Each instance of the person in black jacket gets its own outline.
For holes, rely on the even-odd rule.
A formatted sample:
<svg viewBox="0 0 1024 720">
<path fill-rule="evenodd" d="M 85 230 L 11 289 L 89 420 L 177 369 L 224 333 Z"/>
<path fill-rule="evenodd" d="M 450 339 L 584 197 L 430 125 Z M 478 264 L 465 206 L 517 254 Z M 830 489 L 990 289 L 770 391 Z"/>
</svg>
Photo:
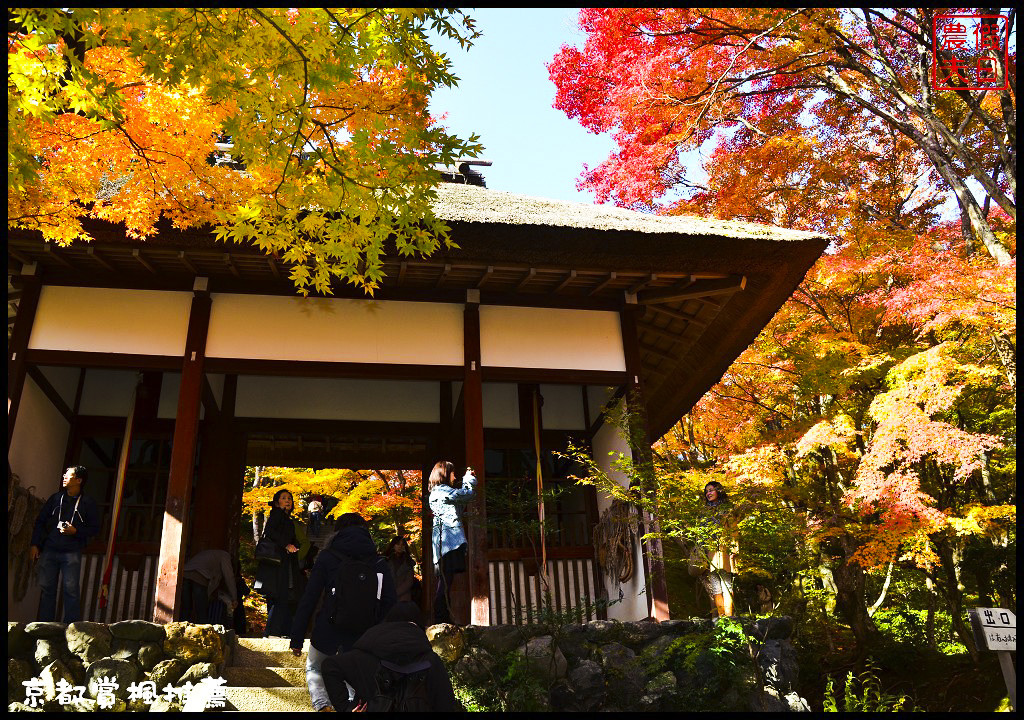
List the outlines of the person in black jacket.
<svg viewBox="0 0 1024 720">
<path fill-rule="evenodd" d="M 257 567 L 256 588 L 267 600 L 267 623 L 264 637 L 278 636 L 286 637 L 290 628 L 289 607 L 289 597 L 300 581 L 298 559 L 299 544 L 291 514 L 293 507 L 293 497 L 287 489 L 278 490 L 269 504 L 272 508 L 266 520 L 264 535 L 277 546 L 280 563 L 261 561 Z"/>
<path fill-rule="evenodd" d="M 415 708 L 374 707 L 375 702 L 379 704 L 382 690 L 378 685 L 378 674 L 383 663 L 398 676 L 413 673 L 425 673 L 424 693 L 419 710 L 436 712 L 464 710 L 455 696 L 447 670 L 439 657 L 433 651 L 420 623 L 421 611 L 413 602 L 403 602 L 396 605 L 381 624 L 372 627 L 359 638 L 351 651 L 328 658 L 323 663 L 323 675 L 328 694 L 335 708 L 342 710 L 411 710 Z"/>
<path fill-rule="evenodd" d="M 81 619 L 79 580 L 82 553 L 89 539 L 99 533 L 100 527 L 98 506 L 82 489 L 89 475 L 85 466 L 68 467 L 63 477 L 63 489 L 50 497 L 41 510 L 34 525 L 29 557 L 36 566 L 37 578 L 42 590 L 38 616 L 40 621 L 55 621 L 58 575 L 62 576 L 64 602 L 63 609 L 63 622 L 69 624 Z"/>
<path fill-rule="evenodd" d="M 328 595 L 337 588 L 333 587 L 335 574 L 347 557 L 373 565 L 380 577 L 379 612 L 383 617 L 397 601 L 394 583 L 386 559 L 378 556 L 364 519 L 356 513 L 345 513 L 338 518 L 335 525 L 337 531 L 328 542 L 326 547 L 316 557 L 306 588 L 293 619 L 291 646 L 294 656 L 300 656 L 306 627 L 322 593 L 327 594 L 315 619 L 306 662 L 306 679 L 313 707 L 317 711 L 332 709 L 324 684 L 321 668 L 322 661 L 338 652 L 350 650 L 360 634 L 352 635 L 331 622 L 332 604 Z"/>
</svg>

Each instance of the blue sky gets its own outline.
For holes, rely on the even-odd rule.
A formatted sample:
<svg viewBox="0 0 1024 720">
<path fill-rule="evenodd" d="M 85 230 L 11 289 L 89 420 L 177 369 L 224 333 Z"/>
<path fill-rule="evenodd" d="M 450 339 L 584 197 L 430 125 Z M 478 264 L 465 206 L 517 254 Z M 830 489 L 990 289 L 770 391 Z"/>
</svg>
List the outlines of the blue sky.
<svg viewBox="0 0 1024 720">
<path fill-rule="evenodd" d="M 610 136 L 591 135 L 578 123 L 552 107 L 555 91 L 546 67 L 562 44 L 581 45 L 584 36 L 576 25 L 577 9 L 553 8 L 502 9 L 488 8 L 468 11 L 483 34 L 467 52 L 454 43 L 436 44 L 452 59 L 453 68 L 460 81 L 457 88 L 436 91 L 431 100 L 432 114 L 449 113 L 443 124 L 462 138 L 476 132 L 486 148 L 481 158 L 493 161 L 492 167 L 481 168 L 489 188 L 546 198 L 593 203 L 593 193 L 577 191 L 576 184 L 585 163 L 595 167 L 615 148 Z"/>
</svg>

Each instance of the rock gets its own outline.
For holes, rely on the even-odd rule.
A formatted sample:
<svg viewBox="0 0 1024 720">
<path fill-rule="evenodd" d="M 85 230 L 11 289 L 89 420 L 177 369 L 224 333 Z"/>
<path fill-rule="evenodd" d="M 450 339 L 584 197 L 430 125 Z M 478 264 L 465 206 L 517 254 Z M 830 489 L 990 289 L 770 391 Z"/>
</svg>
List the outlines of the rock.
<svg viewBox="0 0 1024 720">
<path fill-rule="evenodd" d="M 789 711 L 789 707 L 787 703 L 781 699 L 778 691 L 768 685 L 759 692 L 753 694 L 750 703 L 750 710 L 754 712 L 785 712 Z"/>
<path fill-rule="evenodd" d="M 165 626 L 166 637 L 163 643 L 163 649 L 165 654 L 170 657 L 180 659 L 188 666 L 200 662 L 211 662 L 218 665 L 224 661 L 223 639 L 212 625 L 195 625 L 185 622 L 173 622 Z"/>
<path fill-rule="evenodd" d="M 189 667 L 179 679 L 175 682 L 175 686 L 183 686 L 186 682 L 190 682 L 195 686 L 204 678 L 211 678 L 219 676 L 216 665 L 212 663 L 197 663 Z"/>
<path fill-rule="evenodd" d="M 791 617 L 787 616 L 779 616 L 777 617 L 762 618 L 754 621 L 751 633 L 757 640 L 782 640 L 790 638 L 793 632 L 793 621 Z"/>
<path fill-rule="evenodd" d="M 34 622 L 25 625 L 24 630 L 27 635 L 35 639 L 45 638 L 49 639 L 64 638 L 66 627 L 62 623 L 52 622 Z"/>
<path fill-rule="evenodd" d="M 13 657 L 25 659 L 32 656 L 34 652 L 35 639 L 27 634 L 25 623 L 8 622 L 7 651 L 9 657 Z"/>
<path fill-rule="evenodd" d="M 563 653 L 554 643 L 552 635 L 534 637 L 516 651 L 524 657 L 531 671 L 537 675 L 549 685 L 557 679 L 565 677 L 568 669 L 568 663 Z"/>
<path fill-rule="evenodd" d="M 549 693 L 550 704 L 553 710 L 558 711 L 568 711 L 574 709 L 576 699 L 575 692 L 568 682 L 563 680 L 556 683 L 551 689 Z"/>
<path fill-rule="evenodd" d="M 165 638 L 164 626 L 159 624 L 142 620 L 126 620 L 113 623 L 108 627 L 114 638 L 144 642 L 155 642 L 162 643 Z"/>
<path fill-rule="evenodd" d="M 650 680 L 647 684 L 640 698 L 637 709 L 642 712 L 654 712 L 670 710 L 676 695 L 677 683 L 675 675 L 669 671 L 661 673 Z"/>
<path fill-rule="evenodd" d="M 14 702 L 8 704 L 8 712 L 45 712 L 44 707 L 32 707 L 20 702 Z"/>
<path fill-rule="evenodd" d="M 802 698 L 797 692 L 791 692 L 784 695 L 784 700 L 791 712 L 810 712 L 811 710 L 806 699 Z"/>
<path fill-rule="evenodd" d="M 158 662 L 153 669 L 148 673 L 147 678 L 155 683 L 158 693 L 162 692 L 164 687 L 168 685 L 174 686 L 189 666 L 179 659 L 173 658 Z"/>
<path fill-rule="evenodd" d="M 450 624 L 439 624 L 430 626 L 426 630 L 427 637 L 433 650 L 446 664 L 451 665 L 458 661 L 464 653 L 466 644 L 463 632 L 458 626 Z"/>
<path fill-rule="evenodd" d="M 672 644 L 678 640 L 677 636 L 666 634 L 655 639 L 646 646 L 642 651 L 640 656 L 642 660 L 646 665 L 650 665 L 659 662 L 662 657 Z"/>
<path fill-rule="evenodd" d="M 669 620 L 661 621 L 660 625 L 665 632 L 678 635 L 693 628 L 693 623 L 691 620 L 683 619 L 671 619 Z"/>
<path fill-rule="evenodd" d="M 65 659 L 68 652 L 63 637 L 58 639 L 51 639 L 43 638 L 36 641 L 35 652 L 34 656 L 36 667 L 42 668 L 49 665 L 52 661 Z"/>
<path fill-rule="evenodd" d="M 581 661 L 589 657 L 591 646 L 587 641 L 587 627 L 581 624 L 563 626 L 556 640 L 558 646 L 566 657 L 571 667 L 575 666 Z"/>
<path fill-rule="evenodd" d="M 513 651 L 527 641 L 533 635 L 528 626 L 499 625 L 497 626 L 471 626 L 466 629 L 466 636 L 467 644 L 474 646 L 479 646 L 495 657 L 499 657 Z"/>
<path fill-rule="evenodd" d="M 766 683 L 783 693 L 793 690 L 798 677 L 799 667 L 795 651 L 788 640 L 771 639 L 764 642 L 757 652 L 757 659 Z"/>
<path fill-rule="evenodd" d="M 153 669 L 159 662 L 165 658 L 161 644 L 154 642 L 146 642 L 141 644 L 137 654 L 137 661 L 144 670 L 149 671 Z"/>
<path fill-rule="evenodd" d="M 625 622 L 621 624 L 621 642 L 636 649 L 638 649 L 649 642 L 662 635 L 664 631 L 658 622 L 650 620 L 633 622 Z"/>
<path fill-rule="evenodd" d="M 580 665 L 569 673 L 568 678 L 569 684 L 573 689 L 579 705 L 579 710 L 593 710 L 599 707 L 604 701 L 606 695 L 605 678 L 601 666 L 596 662 L 589 660 L 583 660 Z"/>
<path fill-rule="evenodd" d="M 606 669 L 610 667 L 620 667 L 634 659 L 636 655 L 634 651 L 617 642 L 610 642 L 600 646 L 597 651 L 597 658 Z"/>
<path fill-rule="evenodd" d="M 57 685 L 62 680 L 72 685 L 75 685 L 75 679 L 73 674 L 64 661 L 60 660 L 55 660 L 43 668 L 39 673 L 39 677 L 42 681 L 43 693 L 43 697 L 47 700 L 54 700 L 57 696 Z"/>
<path fill-rule="evenodd" d="M 99 706 L 96 700 L 89 698 L 84 698 L 80 700 L 77 700 L 69 705 L 65 706 L 65 711 L 70 712 L 80 712 L 87 713 L 99 711 Z M 109 711 L 113 708 L 104 708 L 103 711 Z M 115 698 L 115 706 L 117 701 Z"/>
<path fill-rule="evenodd" d="M 22 683 L 35 677 L 35 669 L 29 661 L 16 658 L 9 658 L 8 663 L 8 702 L 16 702 L 25 699 L 25 687 Z"/>
<path fill-rule="evenodd" d="M 134 662 L 137 658 L 138 652 L 141 646 L 141 642 L 136 640 L 127 640 L 119 638 L 115 636 L 113 640 L 110 658 Z"/>
<path fill-rule="evenodd" d="M 586 633 L 588 641 L 598 645 L 620 640 L 622 636 L 621 624 L 616 621 L 608 620 L 595 620 L 586 623 Z"/>
<path fill-rule="evenodd" d="M 161 697 L 152 703 L 149 710 L 151 712 L 182 712 L 182 704 L 175 702 L 169 701 Z"/>
<path fill-rule="evenodd" d="M 117 698 L 126 699 L 128 695 L 128 686 L 138 680 L 141 674 L 139 668 L 132 662 L 110 658 L 105 658 L 89 664 L 86 670 L 87 676 L 87 695 L 92 698 L 98 700 L 102 686 L 106 683 L 116 683 L 116 688 L 110 689 L 109 694 Z"/>
<path fill-rule="evenodd" d="M 454 665 L 452 669 L 455 674 L 473 684 L 483 684 L 493 679 L 494 661 L 491 655 L 481 647 L 470 647 Z"/>
<path fill-rule="evenodd" d="M 81 621 L 70 624 L 65 631 L 68 650 L 79 657 L 82 661 L 88 664 L 110 656 L 112 641 L 112 636 L 107 626 L 100 623 Z"/>
</svg>

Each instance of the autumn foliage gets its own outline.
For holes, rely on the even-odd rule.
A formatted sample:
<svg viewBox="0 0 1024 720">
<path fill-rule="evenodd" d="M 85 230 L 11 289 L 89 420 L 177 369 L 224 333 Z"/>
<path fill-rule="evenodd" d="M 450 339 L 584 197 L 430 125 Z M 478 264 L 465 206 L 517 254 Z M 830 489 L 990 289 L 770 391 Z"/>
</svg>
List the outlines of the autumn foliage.
<svg viewBox="0 0 1024 720">
<path fill-rule="evenodd" d="M 1015 165 L 1005 163 L 1015 115 L 1013 93 L 936 91 L 914 60 L 927 44 L 932 10 L 583 9 L 578 19 L 586 37 L 582 47 L 563 47 L 550 65 L 559 107 L 594 132 L 612 132 L 619 147 L 605 162 L 584 171 L 579 184 L 603 201 L 662 213 L 694 213 L 824 231 L 835 239 L 784 307 L 713 388 L 655 447 L 663 494 L 700 487 L 702 479 L 724 479 L 747 515 L 785 506 L 798 560 L 776 564 L 774 586 L 781 597 L 810 585 L 833 593 L 835 613 L 851 628 L 863 653 L 876 635 L 871 616 L 886 595 L 870 608 L 866 588 L 894 565 L 946 605 L 961 643 L 974 651 L 964 612 L 965 586 L 981 602 L 1015 605 Z M 663 498 L 653 504 L 669 533 L 687 530 L 675 504 Z M 702 174 L 682 160 L 699 147 Z M 740 553 L 748 571 L 767 565 Z M 964 563 L 981 552 L 994 559 L 983 563 Z"/>
</svg>

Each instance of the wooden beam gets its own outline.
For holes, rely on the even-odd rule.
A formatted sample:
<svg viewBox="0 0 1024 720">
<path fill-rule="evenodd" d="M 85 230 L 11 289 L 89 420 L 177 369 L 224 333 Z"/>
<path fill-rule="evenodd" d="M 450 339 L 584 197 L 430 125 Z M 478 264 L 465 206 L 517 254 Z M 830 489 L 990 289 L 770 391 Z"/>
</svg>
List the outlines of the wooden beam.
<svg viewBox="0 0 1024 720">
<path fill-rule="evenodd" d="M 606 279 L 599 284 L 588 292 L 588 295 L 594 295 L 606 287 L 617 278 L 617 274 L 615 271 L 611 271 Z"/>
<path fill-rule="evenodd" d="M 397 283 L 400 287 L 403 283 L 406 275 L 408 265 L 408 261 L 402 261 L 400 264 L 398 279 Z"/>
<path fill-rule="evenodd" d="M 475 288 L 480 289 L 481 287 L 493 277 L 494 267 L 489 265 L 477 283 Z"/>
<path fill-rule="evenodd" d="M 697 280 L 685 287 L 651 290 L 640 292 L 637 297 L 638 302 L 644 305 L 657 303 L 674 302 L 691 299 L 711 297 L 719 295 L 731 294 L 744 289 L 746 284 L 746 277 L 741 275 L 733 275 L 726 278 L 718 279 L 703 279 Z"/>
<path fill-rule="evenodd" d="M 646 305 L 646 309 L 652 312 L 665 315 L 666 316 L 682 320 L 688 323 L 696 325 L 700 327 L 706 327 L 708 323 L 699 319 L 697 315 L 688 314 L 658 305 Z"/>
<path fill-rule="evenodd" d="M 519 282 L 516 287 L 517 292 L 521 290 L 526 285 L 534 279 L 536 275 L 536 269 L 531 267 L 521 280 Z"/>
<path fill-rule="evenodd" d="M 688 327 L 679 333 L 674 333 L 650 324 L 638 323 L 638 328 L 641 333 L 650 333 L 673 343 L 678 343 L 683 340 L 683 336 L 689 329 Z"/>
<path fill-rule="evenodd" d="M 27 374 L 43 392 L 52 404 L 69 423 L 73 420 L 74 415 L 72 410 L 48 380 L 40 369 L 34 365 L 27 368 Z"/>
<path fill-rule="evenodd" d="M 444 266 L 435 286 L 435 287 L 440 288 L 443 284 L 447 278 L 450 273 L 452 266 L 447 262 Z"/>
<path fill-rule="evenodd" d="M 56 252 L 56 249 L 53 243 L 44 243 L 44 253 L 49 257 L 53 259 L 61 265 L 68 269 L 76 271 L 79 269 L 60 254 Z"/>
<path fill-rule="evenodd" d="M 560 293 L 571 281 L 575 280 L 577 276 L 577 272 L 575 269 L 571 269 L 568 274 L 556 288 L 553 292 L 556 293 Z"/>
<path fill-rule="evenodd" d="M 178 252 L 177 256 L 179 261 L 194 275 L 199 275 L 198 271 L 184 250 Z"/>
<path fill-rule="evenodd" d="M 22 295 L 8 345 L 8 449 L 10 450 L 28 366 L 27 348 L 35 316 L 41 289 L 41 281 L 34 264 L 28 264 L 32 271 L 30 275 L 23 276 Z"/>
<path fill-rule="evenodd" d="M 154 275 L 158 275 L 157 271 L 149 261 L 142 253 L 140 249 L 136 248 L 132 250 L 132 256 L 145 268 Z"/>
<path fill-rule="evenodd" d="M 464 366 L 463 398 L 466 457 L 466 464 L 474 468 L 477 479 L 476 492 L 471 504 L 473 511 L 466 514 L 471 520 L 467 522 L 469 555 L 469 582 L 471 606 L 470 623 L 476 625 L 490 625 L 490 594 L 486 534 L 486 488 L 483 423 L 482 378 L 480 359 L 480 320 L 478 303 L 467 303 L 464 312 Z"/>
<path fill-rule="evenodd" d="M 639 281 L 630 287 L 626 292 L 633 295 L 637 293 L 648 285 L 656 281 L 658 276 L 654 273 L 651 273 L 648 277 Z"/>
<path fill-rule="evenodd" d="M 97 251 L 95 247 L 89 246 L 86 251 L 89 256 L 98 263 L 106 270 L 109 272 L 116 272 L 116 268 L 105 258 Z"/>
<path fill-rule="evenodd" d="M 652 346 L 645 344 L 638 343 L 638 347 L 645 353 L 649 353 L 671 362 L 678 362 L 680 358 L 678 356 L 674 356 L 666 352 Z"/>
<path fill-rule="evenodd" d="M 9 256 L 10 256 L 24 265 L 30 265 L 34 262 L 28 256 L 12 248 L 8 247 L 7 251 Z"/>
<path fill-rule="evenodd" d="M 281 280 L 283 279 L 280 271 L 274 258 L 267 256 L 267 262 L 269 267 L 272 273 L 277 280 Z"/>
<path fill-rule="evenodd" d="M 189 320 L 171 453 L 169 475 L 159 555 L 154 608 L 154 622 L 165 624 L 176 619 L 180 608 L 179 601 L 183 585 L 180 567 L 186 551 L 187 524 L 197 443 L 207 333 L 209 326 L 211 299 L 207 292 L 197 290 L 193 297 Z"/>
<path fill-rule="evenodd" d="M 223 256 L 224 261 L 229 270 L 236 278 L 240 278 L 241 275 L 238 269 L 235 265 L 231 257 L 231 253 L 224 253 Z"/>
</svg>

